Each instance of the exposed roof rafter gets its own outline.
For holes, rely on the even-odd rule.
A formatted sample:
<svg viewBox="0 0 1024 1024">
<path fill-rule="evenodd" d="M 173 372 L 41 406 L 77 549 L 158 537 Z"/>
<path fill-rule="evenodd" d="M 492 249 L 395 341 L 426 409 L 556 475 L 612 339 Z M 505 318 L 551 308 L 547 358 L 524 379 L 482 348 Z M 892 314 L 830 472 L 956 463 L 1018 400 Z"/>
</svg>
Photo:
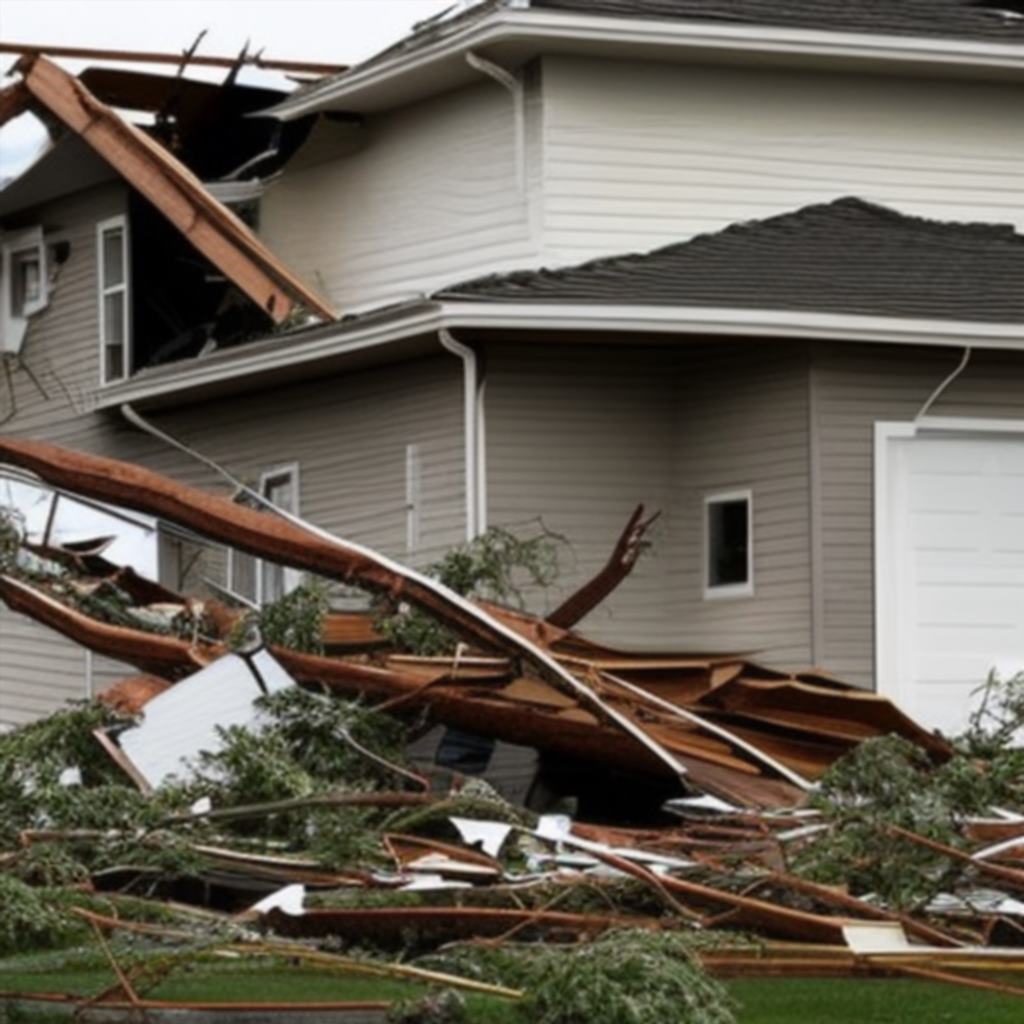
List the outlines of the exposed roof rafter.
<svg viewBox="0 0 1024 1024">
<path fill-rule="evenodd" d="M 327 320 L 338 319 L 335 310 L 280 262 L 233 212 L 215 199 L 189 169 L 163 147 L 94 96 L 81 82 L 42 55 L 29 55 L 15 66 L 23 76 L 21 84 L 31 99 L 81 137 L 134 188 L 158 209 L 185 237 L 204 256 L 277 323 L 283 322 L 300 306 Z"/>
</svg>

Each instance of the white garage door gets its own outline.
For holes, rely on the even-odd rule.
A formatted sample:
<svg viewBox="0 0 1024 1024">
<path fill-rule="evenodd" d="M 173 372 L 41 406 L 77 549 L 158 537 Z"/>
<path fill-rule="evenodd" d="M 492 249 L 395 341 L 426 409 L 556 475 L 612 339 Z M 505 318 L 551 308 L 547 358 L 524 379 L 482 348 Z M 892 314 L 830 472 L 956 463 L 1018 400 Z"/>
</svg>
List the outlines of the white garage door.
<svg viewBox="0 0 1024 1024">
<path fill-rule="evenodd" d="M 885 440 L 884 487 L 877 507 L 879 687 L 923 724 L 951 733 L 962 729 L 972 703 L 971 694 L 994 666 L 1008 673 L 1024 668 L 1024 435 L 931 432 Z"/>
</svg>

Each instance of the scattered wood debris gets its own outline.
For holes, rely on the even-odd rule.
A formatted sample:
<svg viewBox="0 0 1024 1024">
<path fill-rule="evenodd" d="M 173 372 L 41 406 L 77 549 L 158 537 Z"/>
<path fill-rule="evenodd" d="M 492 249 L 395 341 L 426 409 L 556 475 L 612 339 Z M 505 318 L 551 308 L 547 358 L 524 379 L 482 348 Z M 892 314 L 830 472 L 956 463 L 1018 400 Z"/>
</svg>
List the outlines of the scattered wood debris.
<svg viewBox="0 0 1024 1024">
<path fill-rule="evenodd" d="M 172 593 L 105 559 L 102 545 L 69 547 L 30 543 L 12 526 L 0 551 L 0 597 L 12 608 L 143 673 L 118 682 L 97 702 L 0 737 L 0 776 L 6 816 L 0 831 L 0 880 L 13 922 L 32 920 L 45 947 L 98 943 L 117 982 L 98 999 L 106 1006 L 142 1009 L 167 1005 L 149 995 L 171 967 L 212 951 L 253 958 L 289 957 L 330 970 L 411 971 L 428 984 L 472 988 L 478 981 L 393 965 L 393 956 L 433 956 L 441 947 L 514 949 L 625 934 L 682 942 L 713 975 L 909 975 L 1024 996 L 1007 978 L 1024 968 L 1024 755 L 980 728 L 954 742 L 926 732 L 883 697 L 853 689 L 819 671 L 788 675 L 737 657 L 621 652 L 593 644 L 567 627 L 629 574 L 648 521 L 638 508 L 603 572 L 561 607 L 557 623 L 466 597 L 375 554 L 273 513 L 245 508 L 132 466 L 31 442 L 0 439 L 0 458 L 63 491 L 153 514 L 259 557 L 408 602 L 437 618 L 460 642 L 455 654 L 425 657 L 390 648 L 369 613 L 324 612 L 317 651 L 270 645 L 238 628 L 242 612 L 224 600 Z M 483 779 L 409 760 L 412 741 L 435 723 L 539 751 L 541 777 L 523 808 L 507 802 Z M 146 955 L 127 964 L 117 935 L 145 936 Z M 509 999 L 524 994 L 495 975 L 483 987 Z M 1018 679 L 1000 696 L 1014 714 L 1024 707 Z M 370 958 L 338 955 L 356 946 L 374 948 Z"/>
</svg>

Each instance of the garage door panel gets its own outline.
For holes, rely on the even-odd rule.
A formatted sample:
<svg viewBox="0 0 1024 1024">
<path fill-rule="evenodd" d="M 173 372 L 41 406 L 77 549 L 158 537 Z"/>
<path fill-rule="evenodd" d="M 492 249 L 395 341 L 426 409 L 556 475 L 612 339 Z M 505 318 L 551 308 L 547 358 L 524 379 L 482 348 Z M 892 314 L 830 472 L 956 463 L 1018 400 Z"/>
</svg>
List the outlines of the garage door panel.
<svg viewBox="0 0 1024 1024">
<path fill-rule="evenodd" d="M 890 439 L 886 469 L 887 501 L 881 508 L 887 520 L 878 524 L 889 557 L 879 568 L 893 590 L 882 603 L 893 619 L 884 625 L 892 638 L 881 651 L 880 678 L 884 688 L 911 714 L 929 726 L 956 732 L 966 724 L 974 692 L 994 666 L 1024 665 L 1024 435 L 920 435 Z"/>
</svg>

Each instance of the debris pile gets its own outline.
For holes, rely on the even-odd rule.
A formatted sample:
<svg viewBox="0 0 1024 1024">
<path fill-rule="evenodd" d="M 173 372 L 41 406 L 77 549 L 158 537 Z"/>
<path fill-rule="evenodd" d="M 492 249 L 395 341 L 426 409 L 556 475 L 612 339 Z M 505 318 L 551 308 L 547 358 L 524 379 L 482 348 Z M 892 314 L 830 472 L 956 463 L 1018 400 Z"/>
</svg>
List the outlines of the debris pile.
<svg viewBox="0 0 1024 1024">
<path fill-rule="evenodd" d="M 29 541 L 13 516 L 0 517 L 0 597 L 12 608 L 138 670 L 93 701 L 0 737 L 0 954 L 32 948 L 103 957 L 114 984 L 85 996 L 37 989 L 31 998 L 142 1009 L 169 1004 L 158 995 L 176 970 L 228 956 L 266 963 L 526 1001 L 540 1021 L 612 1020 L 627 978 L 650 966 L 643 1020 L 665 1020 L 664 1005 L 688 1005 L 686 1021 L 728 1022 L 729 1006 L 706 975 L 884 974 L 917 976 L 1024 995 L 1009 976 L 1024 969 L 1024 751 L 1012 745 L 1024 721 L 1024 678 L 989 681 L 985 700 L 966 735 L 951 741 L 924 731 L 884 698 L 851 688 L 820 672 L 786 675 L 737 657 L 623 653 L 588 642 L 571 627 L 630 572 L 649 522 L 638 509 L 604 570 L 546 620 L 469 596 L 275 511 L 246 508 L 131 466 L 31 442 L 0 440 L 0 460 L 59 491 L 156 515 L 223 544 L 414 608 L 451 634 L 455 648 L 427 655 L 402 652 L 374 613 L 331 611 L 326 583 L 311 583 L 254 618 L 227 600 L 176 594 L 104 558 L 102 546 Z M 512 801 L 488 766 L 494 741 L 527 749 L 535 779 Z M 422 757 L 438 726 L 448 729 L 440 749 L 463 746 L 479 755 L 470 775 L 457 759 Z M 605 1008 L 603 1018 L 574 1004 L 577 988 Z M 573 986 L 588 971 L 608 985 Z M 327 999 L 321 1009 L 355 1006 L 354 1000 Z"/>
</svg>

